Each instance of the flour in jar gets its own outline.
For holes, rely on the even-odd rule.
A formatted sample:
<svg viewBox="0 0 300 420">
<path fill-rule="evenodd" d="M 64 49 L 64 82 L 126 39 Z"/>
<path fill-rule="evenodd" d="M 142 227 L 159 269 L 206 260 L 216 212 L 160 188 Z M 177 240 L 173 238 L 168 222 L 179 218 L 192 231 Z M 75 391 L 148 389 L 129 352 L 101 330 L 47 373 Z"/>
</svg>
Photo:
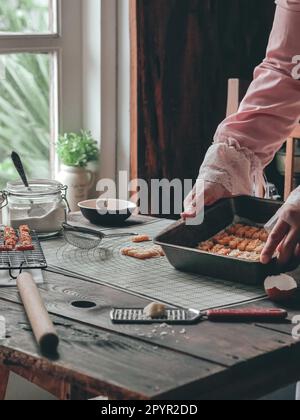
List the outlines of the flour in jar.
<svg viewBox="0 0 300 420">
<path fill-rule="evenodd" d="M 17 207 L 4 212 L 3 217 L 3 222 L 7 225 L 9 225 L 15 229 L 19 226 L 24 224 L 28 225 L 30 229 L 34 230 L 39 234 L 53 234 L 58 232 L 61 230 L 62 224 L 66 219 L 66 209 L 64 203 L 43 203 L 44 214 L 38 217 L 32 217 L 28 214 L 33 212 L 35 204 L 33 204 L 29 207 Z"/>
</svg>

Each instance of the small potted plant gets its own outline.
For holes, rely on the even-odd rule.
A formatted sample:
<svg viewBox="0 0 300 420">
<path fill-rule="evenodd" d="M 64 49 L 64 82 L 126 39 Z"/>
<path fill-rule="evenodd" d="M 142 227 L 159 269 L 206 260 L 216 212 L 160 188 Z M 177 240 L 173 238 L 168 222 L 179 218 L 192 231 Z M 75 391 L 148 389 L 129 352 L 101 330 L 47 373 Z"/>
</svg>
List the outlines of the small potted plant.
<svg viewBox="0 0 300 420">
<path fill-rule="evenodd" d="M 91 132 L 86 131 L 82 131 L 78 134 L 74 133 L 65 133 L 64 135 L 60 136 L 57 145 L 57 153 L 61 164 L 61 168 L 58 179 L 63 184 L 68 186 L 68 200 L 72 211 L 76 211 L 79 210 L 78 203 L 87 199 L 89 191 L 94 182 L 94 173 L 87 169 L 88 163 L 99 160 L 99 150 L 97 142 L 92 137 Z"/>
</svg>

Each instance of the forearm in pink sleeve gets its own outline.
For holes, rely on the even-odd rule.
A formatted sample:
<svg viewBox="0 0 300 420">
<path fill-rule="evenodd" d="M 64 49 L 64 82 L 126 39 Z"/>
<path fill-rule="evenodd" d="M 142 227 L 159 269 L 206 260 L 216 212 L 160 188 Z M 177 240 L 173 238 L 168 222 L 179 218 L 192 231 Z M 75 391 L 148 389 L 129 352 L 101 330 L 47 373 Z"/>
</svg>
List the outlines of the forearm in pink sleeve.
<svg viewBox="0 0 300 420">
<path fill-rule="evenodd" d="M 293 58 L 300 55 L 300 0 L 277 0 L 277 10 L 265 60 L 255 71 L 254 79 L 237 113 L 231 116 L 221 123 L 216 133 L 213 145 L 209 150 L 201 167 L 199 177 L 204 180 L 221 184 L 233 194 L 252 194 L 263 178 L 263 169 L 273 158 L 276 152 L 290 134 L 300 118 L 300 81 L 293 77 L 293 70 L 296 64 L 292 62 Z"/>
<path fill-rule="evenodd" d="M 266 58 L 262 64 L 255 71 L 255 77 L 244 100 L 241 104 L 238 113 L 231 116 L 220 125 L 215 136 L 215 142 L 222 142 L 229 138 L 233 138 L 238 141 L 241 146 L 247 148 L 256 154 L 264 167 L 273 159 L 274 155 L 292 131 L 300 117 L 300 81 L 293 78 L 292 73 L 294 66 L 293 57 L 300 54 L 300 1 L 279 0 L 273 30 L 271 35 Z M 299 11 L 290 10 L 280 5 L 291 6 L 291 2 L 293 7 L 298 6 Z"/>
</svg>

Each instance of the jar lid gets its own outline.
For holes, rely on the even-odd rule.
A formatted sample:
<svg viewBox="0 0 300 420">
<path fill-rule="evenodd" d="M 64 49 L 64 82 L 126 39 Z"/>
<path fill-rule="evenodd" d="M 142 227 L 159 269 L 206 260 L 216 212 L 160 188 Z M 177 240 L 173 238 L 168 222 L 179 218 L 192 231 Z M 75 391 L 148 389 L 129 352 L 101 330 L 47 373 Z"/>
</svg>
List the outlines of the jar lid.
<svg viewBox="0 0 300 420">
<path fill-rule="evenodd" d="M 25 185 L 20 181 L 12 182 L 8 182 L 7 185 L 6 192 L 10 195 L 28 197 L 34 197 L 45 196 L 53 194 L 57 194 L 64 190 L 64 186 L 57 181 L 51 180 L 30 180 L 29 183 L 30 188 L 25 187 Z"/>
</svg>

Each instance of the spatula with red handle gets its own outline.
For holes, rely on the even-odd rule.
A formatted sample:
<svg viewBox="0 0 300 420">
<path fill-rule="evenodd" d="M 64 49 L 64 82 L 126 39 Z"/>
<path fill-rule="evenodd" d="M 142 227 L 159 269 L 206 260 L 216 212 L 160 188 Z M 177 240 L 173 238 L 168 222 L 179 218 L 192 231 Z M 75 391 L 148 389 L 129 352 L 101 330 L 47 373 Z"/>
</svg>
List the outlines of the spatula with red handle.
<svg viewBox="0 0 300 420">
<path fill-rule="evenodd" d="M 287 311 L 280 309 L 272 309 L 250 308 L 246 309 L 231 309 L 215 310 L 211 310 L 206 312 L 206 316 L 209 321 L 215 322 L 219 322 L 236 321 L 240 322 L 244 321 L 248 322 L 253 321 L 267 321 L 271 322 L 284 321 L 289 317 Z"/>
</svg>

